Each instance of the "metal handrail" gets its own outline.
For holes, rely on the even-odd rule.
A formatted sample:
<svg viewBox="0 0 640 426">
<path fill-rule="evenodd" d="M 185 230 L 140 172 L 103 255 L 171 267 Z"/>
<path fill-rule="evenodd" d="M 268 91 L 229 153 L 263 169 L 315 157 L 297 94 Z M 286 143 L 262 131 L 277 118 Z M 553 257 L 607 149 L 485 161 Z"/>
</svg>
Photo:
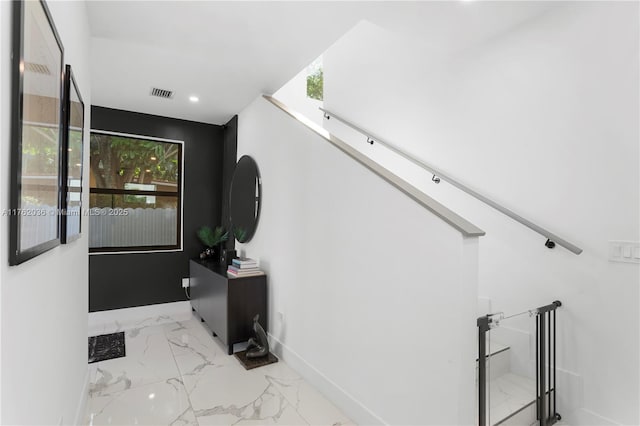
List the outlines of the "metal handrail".
<svg viewBox="0 0 640 426">
<path fill-rule="evenodd" d="M 392 185 L 459 231 L 466 237 L 479 237 L 485 235 L 484 231 L 435 200 L 417 188 L 371 159 L 350 145 L 333 135 L 321 126 L 313 122 L 308 118 L 269 95 L 263 95 L 264 99 L 271 103 L 328 142 L 374 173 L 387 182 Z"/>
<path fill-rule="evenodd" d="M 356 131 L 366 136 L 368 144 L 378 143 L 388 149 L 428 172 L 434 175 L 432 179 L 435 183 L 439 183 L 441 179 L 488 205 L 543 236 L 547 239 L 545 244 L 548 248 L 552 248 L 557 244 L 578 255 L 584 250 L 540 226 L 523 217 L 483 195 L 433 166 L 415 158 L 405 151 L 398 147 L 374 135 L 373 133 L 354 124 L 334 113 L 324 108 L 320 107 L 319 108 L 327 119 L 334 118 Z"/>
</svg>

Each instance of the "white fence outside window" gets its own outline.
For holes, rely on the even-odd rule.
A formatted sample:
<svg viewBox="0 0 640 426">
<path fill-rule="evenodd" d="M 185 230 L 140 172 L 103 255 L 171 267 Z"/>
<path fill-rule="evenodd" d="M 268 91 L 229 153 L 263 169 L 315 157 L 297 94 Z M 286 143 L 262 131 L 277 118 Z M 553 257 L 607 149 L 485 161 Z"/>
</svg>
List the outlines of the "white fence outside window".
<svg viewBox="0 0 640 426">
<path fill-rule="evenodd" d="M 167 246 L 174 246 L 178 244 L 177 237 L 177 209 L 167 208 L 142 208 L 130 209 L 94 208 L 90 210 L 89 221 L 90 225 L 89 242 L 89 248 L 116 247 Z"/>
</svg>

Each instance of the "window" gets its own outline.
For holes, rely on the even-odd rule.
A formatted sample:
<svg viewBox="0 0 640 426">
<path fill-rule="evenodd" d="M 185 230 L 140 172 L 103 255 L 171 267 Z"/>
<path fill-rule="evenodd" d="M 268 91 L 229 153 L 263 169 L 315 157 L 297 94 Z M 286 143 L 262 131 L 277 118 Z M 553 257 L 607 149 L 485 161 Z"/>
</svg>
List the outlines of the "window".
<svg viewBox="0 0 640 426">
<path fill-rule="evenodd" d="M 313 99 L 321 101 L 323 100 L 323 76 L 322 57 L 323 56 L 319 57 L 307 67 L 307 97 Z"/>
<path fill-rule="evenodd" d="M 183 142 L 98 131 L 92 131 L 90 141 L 90 252 L 103 252 L 179 250 L 182 244 L 182 227 L 181 214 L 182 208 Z"/>
</svg>

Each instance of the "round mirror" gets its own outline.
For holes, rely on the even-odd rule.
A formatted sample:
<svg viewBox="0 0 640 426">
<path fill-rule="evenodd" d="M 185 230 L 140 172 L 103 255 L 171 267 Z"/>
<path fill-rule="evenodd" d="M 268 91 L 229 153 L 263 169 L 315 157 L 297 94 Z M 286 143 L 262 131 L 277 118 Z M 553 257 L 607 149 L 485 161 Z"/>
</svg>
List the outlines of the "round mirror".
<svg viewBox="0 0 640 426">
<path fill-rule="evenodd" d="M 230 216 L 232 229 L 232 233 L 239 242 L 244 243 L 250 241 L 254 234 L 256 229 L 260 211 L 261 193 L 261 180 L 256 162 L 249 156 L 244 155 L 240 158 L 235 168 L 231 184 L 230 193 Z"/>
</svg>

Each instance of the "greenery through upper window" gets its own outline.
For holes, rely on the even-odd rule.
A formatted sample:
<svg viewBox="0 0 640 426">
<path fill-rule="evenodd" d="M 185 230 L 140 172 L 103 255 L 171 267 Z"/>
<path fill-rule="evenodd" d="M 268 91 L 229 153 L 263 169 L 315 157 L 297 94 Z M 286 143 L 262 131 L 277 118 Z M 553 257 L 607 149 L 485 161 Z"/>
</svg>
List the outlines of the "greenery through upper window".
<svg viewBox="0 0 640 426">
<path fill-rule="evenodd" d="M 321 101 L 323 100 L 323 78 L 322 57 L 318 57 L 307 69 L 307 97 Z"/>
</svg>

